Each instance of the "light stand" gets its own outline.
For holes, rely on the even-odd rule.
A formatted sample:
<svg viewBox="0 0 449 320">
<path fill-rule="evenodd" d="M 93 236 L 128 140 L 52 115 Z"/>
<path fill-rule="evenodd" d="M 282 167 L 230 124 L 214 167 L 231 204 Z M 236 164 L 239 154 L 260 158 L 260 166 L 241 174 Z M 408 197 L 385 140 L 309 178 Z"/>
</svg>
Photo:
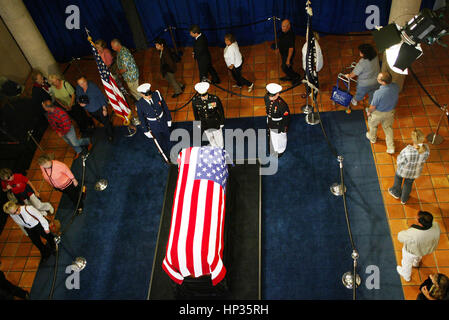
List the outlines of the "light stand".
<svg viewBox="0 0 449 320">
<path fill-rule="evenodd" d="M 435 133 L 430 133 L 427 137 L 428 142 L 432 144 L 433 145 L 437 145 L 441 144 L 444 140 L 444 138 L 440 135 L 438 135 L 438 132 L 440 128 L 442 120 L 444 116 L 447 112 L 447 105 L 444 105 L 442 111 L 440 118 L 438 122 L 437 127 Z"/>
</svg>

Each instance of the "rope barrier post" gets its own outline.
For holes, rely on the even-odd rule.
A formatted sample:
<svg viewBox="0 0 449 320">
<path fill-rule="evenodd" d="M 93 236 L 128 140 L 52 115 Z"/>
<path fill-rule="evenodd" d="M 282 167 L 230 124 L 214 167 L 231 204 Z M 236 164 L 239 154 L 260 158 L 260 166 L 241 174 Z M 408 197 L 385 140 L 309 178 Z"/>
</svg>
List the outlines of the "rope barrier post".
<svg viewBox="0 0 449 320">
<path fill-rule="evenodd" d="M 277 31 L 276 26 L 276 20 L 279 20 L 280 22 L 280 18 L 275 16 L 271 16 L 273 17 L 268 18 L 268 20 L 272 20 L 273 21 L 274 37 L 275 42 L 276 60 L 278 74 L 278 78 L 280 76 L 279 65 L 279 53 L 277 49 L 278 49 Z"/>
<path fill-rule="evenodd" d="M 174 47 L 176 54 L 178 54 L 178 51 L 175 39 L 174 40 L 174 36 L 172 30 L 175 30 L 176 28 L 177 27 L 168 26 L 168 28 L 164 29 L 164 33 L 165 32 L 168 30 Z"/>
<path fill-rule="evenodd" d="M 361 283 L 361 277 L 356 273 L 357 261 L 357 260 L 359 256 L 358 252 L 354 249 L 351 255 L 351 257 L 353 260 L 353 270 L 347 272 L 343 274 L 342 281 L 343 285 L 347 288 L 353 290 L 353 300 L 356 300 L 356 291 L 357 287 L 359 287 Z"/>
<path fill-rule="evenodd" d="M 29 130 L 27 133 L 28 135 L 36 145 L 42 152 L 46 152 L 44 150 L 36 140 L 33 135 L 33 130 Z"/>
<path fill-rule="evenodd" d="M 444 140 L 444 138 L 440 135 L 438 135 L 438 132 L 440 128 L 442 120 L 444 116 L 447 112 L 447 105 L 444 105 L 442 108 L 442 112 L 436 128 L 435 133 L 430 133 L 427 137 L 428 142 L 432 144 L 433 145 L 437 145 L 441 144 Z"/>
<path fill-rule="evenodd" d="M 346 187 L 341 184 L 337 183 L 335 183 L 331 185 L 330 190 L 333 195 L 338 196 L 342 196 L 345 191 L 346 193 Z M 338 156 L 337 159 L 339 163 L 340 169 L 344 168 L 343 167 L 343 156 Z"/>
</svg>

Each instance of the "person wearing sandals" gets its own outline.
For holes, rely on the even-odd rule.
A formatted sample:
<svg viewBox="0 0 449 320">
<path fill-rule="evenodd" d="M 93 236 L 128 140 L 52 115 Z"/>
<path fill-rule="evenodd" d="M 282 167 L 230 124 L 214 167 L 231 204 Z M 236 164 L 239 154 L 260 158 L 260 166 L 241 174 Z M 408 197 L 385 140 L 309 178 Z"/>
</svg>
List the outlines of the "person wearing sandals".
<svg viewBox="0 0 449 320">
<path fill-rule="evenodd" d="M 357 106 L 358 102 L 362 100 L 368 93 L 369 102 L 370 104 L 373 97 L 373 93 L 379 88 L 379 84 L 377 80 L 377 77 L 380 72 L 380 68 L 377 53 L 373 46 L 369 44 L 361 44 L 358 48 L 361 59 L 358 62 L 354 68 L 351 73 L 344 75 L 351 79 L 357 76 L 357 84 L 356 93 L 351 102 L 352 106 Z"/>
<path fill-rule="evenodd" d="M 414 180 L 420 176 L 425 162 L 429 156 L 430 152 L 429 146 L 424 143 L 425 137 L 422 131 L 416 129 L 412 131 L 411 136 L 413 144 L 411 145 L 407 145 L 400 153 L 397 158 L 397 167 L 395 175 L 393 187 L 388 189 L 389 194 L 396 199 L 400 199 L 402 204 L 405 204 L 409 198 Z"/>
<path fill-rule="evenodd" d="M 224 59 L 226 64 L 228 68 L 231 72 L 232 76 L 236 83 L 233 87 L 238 88 L 242 88 L 244 85 L 248 87 L 248 92 L 251 92 L 254 86 L 254 84 L 242 76 L 242 73 L 241 73 L 244 60 L 240 51 L 237 43 L 234 36 L 229 33 L 225 35 L 224 39 L 226 46 L 224 50 Z"/>
</svg>

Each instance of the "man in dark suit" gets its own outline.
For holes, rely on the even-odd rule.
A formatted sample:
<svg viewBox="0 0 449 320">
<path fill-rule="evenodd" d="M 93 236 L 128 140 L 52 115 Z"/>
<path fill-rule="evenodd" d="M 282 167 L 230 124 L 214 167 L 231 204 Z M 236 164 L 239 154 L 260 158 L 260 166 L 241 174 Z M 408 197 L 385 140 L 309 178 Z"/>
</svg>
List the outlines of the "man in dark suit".
<svg viewBox="0 0 449 320">
<path fill-rule="evenodd" d="M 180 95 L 184 91 L 185 85 L 184 85 L 176 80 L 175 75 L 177 68 L 176 63 L 173 59 L 171 50 L 167 47 L 164 39 L 160 38 L 155 40 L 155 46 L 158 51 L 160 51 L 160 71 L 164 79 L 168 81 L 173 88 L 175 92 L 172 96 L 173 99 Z"/>
<path fill-rule="evenodd" d="M 200 81 L 204 81 L 207 80 L 207 75 L 210 73 L 212 77 L 212 83 L 216 84 L 220 83 L 220 79 L 215 69 L 213 68 L 212 63 L 211 55 L 208 48 L 208 42 L 206 36 L 202 34 L 200 29 L 198 25 L 192 25 L 189 30 L 190 30 L 190 34 L 195 40 L 193 50 L 193 57 L 197 60 L 198 64 L 199 71 Z"/>
</svg>

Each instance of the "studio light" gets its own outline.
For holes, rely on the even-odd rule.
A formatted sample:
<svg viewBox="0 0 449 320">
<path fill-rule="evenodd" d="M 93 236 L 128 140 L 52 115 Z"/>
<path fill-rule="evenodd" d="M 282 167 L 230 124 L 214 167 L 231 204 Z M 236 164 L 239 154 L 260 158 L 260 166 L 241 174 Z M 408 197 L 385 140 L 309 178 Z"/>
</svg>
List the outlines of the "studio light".
<svg viewBox="0 0 449 320">
<path fill-rule="evenodd" d="M 387 63 L 394 72 L 401 74 L 408 74 L 407 68 L 417 59 L 422 55 L 422 49 L 420 43 L 432 44 L 437 41 L 443 36 L 447 34 L 447 25 L 437 14 L 429 9 L 423 9 L 418 15 L 414 17 L 402 28 L 393 22 L 384 27 L 374 31 L 372 34 L 377 47 L 380 52 L 386 50 Z"/>
</svg>

